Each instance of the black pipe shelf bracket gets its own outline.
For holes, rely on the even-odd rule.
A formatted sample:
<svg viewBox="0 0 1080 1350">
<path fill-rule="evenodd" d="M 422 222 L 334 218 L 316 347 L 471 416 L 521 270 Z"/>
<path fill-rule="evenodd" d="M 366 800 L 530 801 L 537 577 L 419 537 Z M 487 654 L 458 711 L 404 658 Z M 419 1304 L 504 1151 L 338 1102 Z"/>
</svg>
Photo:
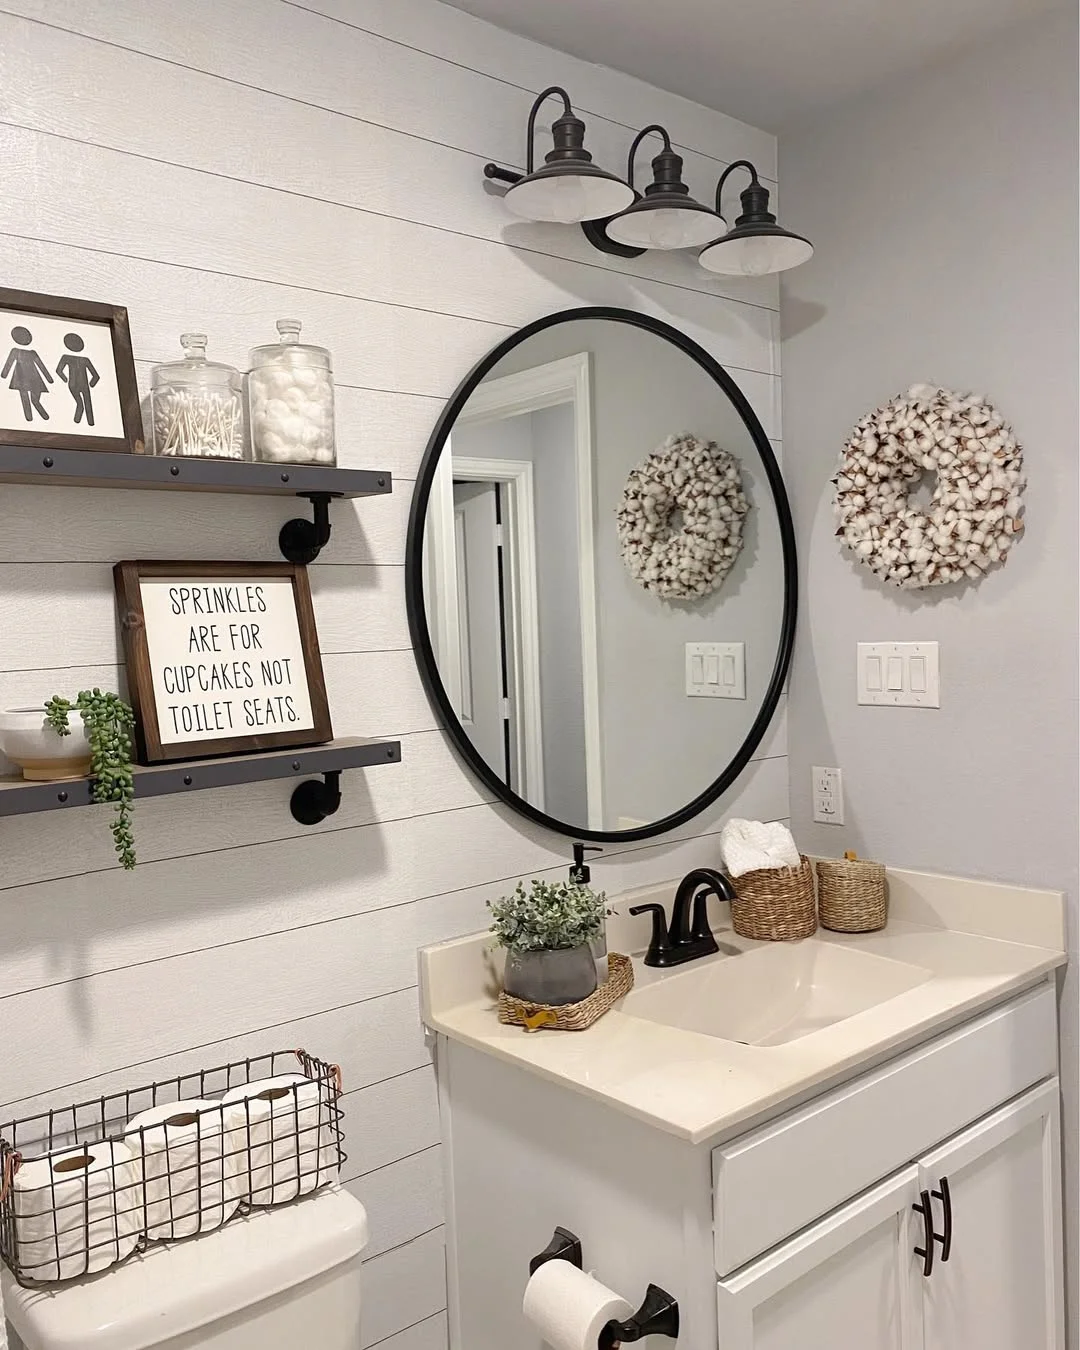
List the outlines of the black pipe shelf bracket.
<svg viewBox="0 0 1080 1350">
<path fill-rule="evenodd" d="M 341 803 L 340 770 L 332 770 L 325 773 L 323 780 L 308 779 L 296 787 L 291 795 L 290 808 L 292 816 L 298 823 L 308 826 L 315 826 L 336 813 Z"/>
<path fill-rule="evenodd" d="M 289 562 L 306 565 L 315 561 L 330 539 L 331 527 L 329 516 L 330 493 L 305 493 L 313 508 L 313 519 L 295 518 L 289 520 L 281 528 L 278 541 L 281 553 Z"/>
</svg>

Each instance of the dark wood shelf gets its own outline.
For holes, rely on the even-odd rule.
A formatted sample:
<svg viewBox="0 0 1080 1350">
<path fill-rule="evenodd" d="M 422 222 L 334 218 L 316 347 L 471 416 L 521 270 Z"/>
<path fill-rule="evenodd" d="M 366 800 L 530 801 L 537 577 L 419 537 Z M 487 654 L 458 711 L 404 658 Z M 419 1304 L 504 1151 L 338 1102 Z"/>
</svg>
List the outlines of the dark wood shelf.
<svg viewBox="0 0 1080 1350">
<path fill-rule="evenodd" d="M 170 490 L 288 496 L 323 495 L 348 498 L 379 495 L 392 492 L 392 477 L 389 472 L 293 464 L 258 463 L 190 457 L 183 458 L 73 450 L 48 450 L 15 445 L 0 445 L 0 484 L 10 484 L 150 490 Z"/>
<path fill-rule="evenodd" d="M 342 738 L 317 747 L 284 749 L 254 754 L 149 766 L 135 766 L 135 796 L 139 799 L 270 780 L 291 779 L 300 782 L 309 776 L 400 762 L 402 749 L 398 740 Z M 22 779 L 0 778 L 0 817 L 92 805 L 90 779 L 62 782 L 29 782 Z"/>
</svg>

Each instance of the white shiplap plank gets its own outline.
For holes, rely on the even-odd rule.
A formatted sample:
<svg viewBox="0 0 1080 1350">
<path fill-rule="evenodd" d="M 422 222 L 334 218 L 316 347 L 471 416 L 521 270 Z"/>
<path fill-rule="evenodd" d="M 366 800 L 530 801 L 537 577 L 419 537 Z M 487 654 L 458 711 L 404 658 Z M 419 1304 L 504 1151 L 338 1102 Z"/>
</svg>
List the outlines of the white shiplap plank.
<svg viewBox="0 0 1080 1350">
<path fill-rule="evenodd" d="M 99 563 L 0 564 L 0 663 L 8 670 L 117 663 L 122 657 L 110 566 Z M 322 652 L 402 650 L 409 647 L 405 613 L 403 571 L 400 566 L 350 566 L 314 565 L 309 575 Z M 209 557 L 192 548 L 189 558 Z"/>
<path fill-rule="evenodd" d="M 491 885 L 474 906 L 483 914 L 483 901 L 498 894 L 506 879 L 566 863 L 569 846 L 538 828 L 519 829 L 506 808 L 478 805 L 350 828 L 330 829 L 254 845 L 229 847 L 218 842 L 230 829 L 223 813 L 206 793 L 202 847 L 220 850 L 143 862 L 135 875 L 111 868 L 0 891 L 5 944 L 0 953 L 0 990 L 9 995 L 124 967 L 136 961 L 153 962 L 302 927 L 311 943 L 321 942 L 320 926 L 379 915 L 379 926 L 410 918 L 403 908 L 418 898 Z M 721 809 L 754 817 L 786 815 L 786 761 L 772 758 L 751 766 L 740 789 Z M 619 889 L 606 878 L 620 857 L 636 859 L 638 850 L 621 846 L 604 865 L 606 888 Z M 96 847 L 105 853 L 110 840 L 102 818 Z M 679 840 L 654 846 L 658 852 L 681 849 Z M 318 889 L 304 888 L 307 877 L 320 876 Z M 378 987 L 335 1000 L 386 992 Z M 270 1015 L 254 1025 L 276 1020 Z"/>
<path fill-rule="evenodd" d="M 570 86 L 577 110 L 609 118 L 634 129 L 656 120 L 665 124 L 677 142 L 723 159 L 752 158 L 766 177 L 775 178 L 776 137 L 711 108 L 707 108 L 621 72 L 602 67 L 510 33 L 436 0 L 418 0 L 406 5 L 397 0 L 295 0 L 302 7 L 341 19 L 372 32 L 468 67 L 488 71 L 498 78 L 516 82 L 536 91 L 554 82 Z"/>
<path fill-rule="evenodd" d="M 128 305 L 136 355 L 148 361 L 176 359 L 178 331 L 195 327 L 212 335 L 216 356 L 244 368 L 252 342 L 273 340 L 275 319 L 299 312 L 311 337 L 333 351 L 336 380 L 355 387 L 446 399 L 473 365 L 512 331 L 509 326 L 414 310 L 232 276 L 207 273 L 169 263 L 155 263 L 74 247 L 7 235 L 0 244 L 11 274 L 17 275 L 25 288 L 95 298 Z M 771 435 L 776 419 L 776 376 L 744 373 L 741 369 L 732 371 Z M 381 467 L 367 455 L 359 467 Z M 756 311 L 764 322 L 770 322 L 767 311 Z"/>
<path fill-rule="evenodd" d="M 418 1323 L 414 1323 L 404 1330 L 377 1343 L 377 1350 L 447 1350 L 448 1344 L 447 1314 L 443 1311 Z M 368 1350 L 376 1350 L 376 1345 L 369 1343 Z"/>
<path fill-rule="evenodd" d="M 349 1181 L 346 1186 L 365 1206 L 368 1212 L 371 1234 L 367 1255 L 369 1259 L 443 1224 L 443 1199 L 441 1147 L 437 1145 L 421 1153 L 402 1160 L 369 1175 Z"/>
<path fill-rule="evenodd" d="M 359 1091 L 346 1093 L 341 1100 L 345 1113 L 345 1150 L 348 1155 L 344 1176 L 349 1179 L 370 1174 L 403 1158 L 422 1152 L 440 1141 L 440 1130 L 434 1071 L 429 1064 Z"/>
<path fill-rule="evenodd" d="M 0 155 L 26 187 L 18 200 L 0 196 L 0 231 L 144 259 L 165 257 L 182 266 L 259 279 L 379 303 L 517 327 L 545 313 L 583 303 L 625 306 L 676 324 L 723 363 L 771 373 L 778 313 L 560 259 L 523 255 L 500 244 L 172 166 L 0 124 Z M 102 213 L 94 195 L 96 185 L 106 181 L 127 203 L 124 212 Z M 183 200 L 183 212 L 161 211 L 162 200 Z"/>
<path fill-rule="evenodd" d="M 594 250 L 579 230 L 556 226 L 519 224 L 504 210 L 498 194 L 484 189 L 483 156 L 247 87 L 14 17 L 0 14 L 0 114 L 5 122 L 251 183 L 257 183 L 403 220 L 429 224 L 455 234 L 505 242 L 526 250 L 663 281 L 709 294 L 733 296 L 776 309 L 774 284 L 717 278 L 698 266 L 694 253 L 655 253 L 638 260 L 619 259 Z M 690 155 L 685 180 L 707 199 L 715 185 L 721 164 Z M 623 164 L 629 136 L 620 129 L 607 128 L 613 163 Z M 124 115 L 133 102 L 153 109 L 153 117 L 133 119 Z M 24 79 L 31 64 L 49 71 L 48 79 Z M 273 144 L 273 156 L 252 156 L 252 145 Z M 229 138 L 219 135 L 222 125 L 232 128 Z M 594 142 L 593 153 L 603 156 L 603 146 Z"/>
<path fill-rule="evenodd" d="M 312 858 L 325 847 L 346 848 L 339 836 L 352 829 L 404 821 L 416 816 L 466 808 L 492 799 L 457 762 L 441 731 L 430 731 L 404 737 L 401 763 L 345 772 L 341 781 L 342 802 L 337 812 L 316 826 L 301 826 L 289 813 L 289 801 L 296 782 L 284 780 L 208 790 L 199 801 L 186 802 L 182 810 L 172 797 L 152 798 L 138 802 L 133 816 L 140 868 L 149 869 L 167 860 L 229 851 L 260 844 L 335 836 L 332 843 L 309 842 L 306 847 Z M 113 875 L 116 860 L 108 827 L 110 807 L 104 806 L 60 812 L 48 818 L 47 831 L 35 813 L 3 819 L 0 834 L 8 864 L 0 880 L 0 892 L 24 885 L 48 886 L 58 902 L 87 885 L 129 897 L 136 883 Z M 153 894 L 168 883 L 147 869 L 140 875 Z M 228 868 L 229 858 L 207 859 L 206 871 Z M 80 883 L 77 878 L 105 872 L 96 882 Z"/>
<path fill-rule="evenodd" d="M 419 1015 L 418 991 L 413 986 L 358 1002 L 343 1004 L 305 1018 L 284 1021 L 221 1040 L 206 1042 L 174 1054 L 161 1055 L 76 1081 L 56 1084 L 45 1093 L 0 1104 L 0 1121 L 26 1117 L 173 1079 L 271 1052 L 300 1047 L 341 1067 L 347 1098 L 360 1100 L 361 1090 L 431 1064 Z"/>
<path fill-rule="evenodd" d="M 445 1231 L 440 1227 L 367 1261 L 364 1268 L 364 1299 L 362 1319 L 363 1344 L 367 1348 L 377 1343 L 386 1343 L 399 1332 L 440 1315 L 446 1305 Z"/>
</svg>

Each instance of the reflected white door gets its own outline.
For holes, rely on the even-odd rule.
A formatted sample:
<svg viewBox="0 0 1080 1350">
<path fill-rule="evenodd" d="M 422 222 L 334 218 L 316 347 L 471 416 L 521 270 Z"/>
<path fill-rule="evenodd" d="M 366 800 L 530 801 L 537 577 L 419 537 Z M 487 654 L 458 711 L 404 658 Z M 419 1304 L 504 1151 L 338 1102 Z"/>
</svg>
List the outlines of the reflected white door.
<svg viewBox="0 0 1080 1350">
<path fill-rule="evenodd" d="M 504 680 L 504 628 L 500 574 L 497 485 L 487 482 L 457 482 L 453 483 L 459 635 L 461 662 L 460 714 L 463 725 L 482 758 L 505 781 L 509 781 L 507 701 Z"/>
<path fill-rule="evenodd" d="M 926 1350 L 1064 1350 L 1059 1167 L 1058 1084 L 1055 1080 L 1034 1090 L 981 1121 L 920 1161 L 920 1188 L 937 1193 L 933 1203 L 936 1232 L 944 1237 L 944 1190 L 941 1179 L 946 1178 L 952 1222 L 951 1248 L 947 1262 L 938 1243 L 932 1276 L 923 1282 Z"/>
</svg>

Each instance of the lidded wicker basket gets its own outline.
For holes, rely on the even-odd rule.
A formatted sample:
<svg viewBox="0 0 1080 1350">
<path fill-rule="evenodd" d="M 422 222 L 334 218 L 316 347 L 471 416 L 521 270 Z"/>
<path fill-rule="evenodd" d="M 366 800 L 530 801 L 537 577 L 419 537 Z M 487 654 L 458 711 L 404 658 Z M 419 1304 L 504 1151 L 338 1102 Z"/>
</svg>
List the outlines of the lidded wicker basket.
<svg viewBox="0 0 1080 1350">
<path fill-rule="evenodd" d="M 817 920 L 813 869 L 808 858 L 802 855 L 800 866 L 796 867 L 751 871 L 731 880 L 736 896 L 732 904 L 732 919 L 734 930 L 740 935 L 751 939 L 777 941 L 795 940 L 811 936 L 817 930 Z"/>
<path fill-rule="evenodd" d="M 859 859 L 852 853 L 839 860 L 818 860 L 817 865 L 820 916 L 822 925 L 832 931 L 853 933 L 875 931 L 884 927 L 887 919 L 886 869 L 883 863 Z"/>
</svg>

